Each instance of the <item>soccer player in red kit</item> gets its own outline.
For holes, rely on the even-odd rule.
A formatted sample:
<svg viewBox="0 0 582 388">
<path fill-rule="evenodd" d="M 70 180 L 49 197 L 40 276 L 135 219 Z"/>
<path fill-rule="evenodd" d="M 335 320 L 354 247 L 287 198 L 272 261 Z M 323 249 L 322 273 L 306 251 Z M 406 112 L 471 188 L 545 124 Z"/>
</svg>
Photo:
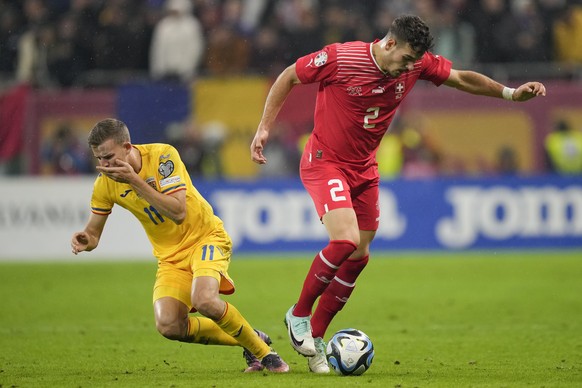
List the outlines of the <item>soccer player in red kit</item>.
<svg viewBox="0 0 582 388">
<path fill-rule="evenodd" d="M 300 58 L 280 74 L 269 92 L 261 121 L 251 145 L 251 159 L 260 165 L 268 162 L 262 152 L 279 111 L 292 88 L 298 84 L 319 82 L 314 117 L 314 128 L 305 147 L 300 164 L 300 176 L 329 235 L 329 243 L 316 255 L 305 280 L 297 303 L 288 310 L 285 319 L 291 343 L 295 350 L 308 358 L 309 369 L 316 373 L 329 373 L 325 352 L 324 334 L 332 319 L 343 307 L 352 293 L 357 278 L 368 262 L 370 244 L 379 226 L 379 176 L 375 155 L 379 145 L 393 118 L 397 108 L 419 79 L 429 81 L 438 86 L 442 84 L 471 94 L 501 98 L 514 101 L 525 101 L 537 96 L 544 96 L 546 92 L 544 85 L 538 82 L 528 82 L 515 89 L 506 87 L 484 75 L 471 71 L 454 70 L 450 60 L 430 52 L 433 39 L 427 26 L 418 16 L 402 15 L 394 20 L 386 36 L 371 43 L 351 42 L 328 45 L 321 50 Z M 319 296 L 319 302 L 312 316 L 312 309 Z"/>
</svg>

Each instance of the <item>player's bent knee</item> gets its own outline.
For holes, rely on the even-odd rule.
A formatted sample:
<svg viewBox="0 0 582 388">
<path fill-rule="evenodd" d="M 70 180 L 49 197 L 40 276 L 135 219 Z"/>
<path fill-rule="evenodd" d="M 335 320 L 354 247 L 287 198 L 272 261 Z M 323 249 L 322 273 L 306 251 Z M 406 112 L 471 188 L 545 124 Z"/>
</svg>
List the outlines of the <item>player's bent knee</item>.
<svg viewBox="0 0 582 388">
<path fill-rule="evenodd" d="M 224 312 L 224 305 L 220 299 L 216 297 L 217 298 L 203 298 L 193 301 L 193 307 L 202 315 L 212 319 L 217 320 L 221 318 Z"/>
<path fill-rule="evenodd" d="M 179 320 L 157 320 L 156 323 L 156 327 L 159 333 L 166 338 L 172 340 L 182 340 L 186 338 L 187 334 L 187 322 L 182 322 Z"/>
<path fill-rule="evenodd" d="M 168 339 L 178 341 L 185 338 L 185 334 L 179 324 L 174 323 L 172 324 L 167 324 L 157 322 L 156 327 L 159 333 Z"/>
</svg>

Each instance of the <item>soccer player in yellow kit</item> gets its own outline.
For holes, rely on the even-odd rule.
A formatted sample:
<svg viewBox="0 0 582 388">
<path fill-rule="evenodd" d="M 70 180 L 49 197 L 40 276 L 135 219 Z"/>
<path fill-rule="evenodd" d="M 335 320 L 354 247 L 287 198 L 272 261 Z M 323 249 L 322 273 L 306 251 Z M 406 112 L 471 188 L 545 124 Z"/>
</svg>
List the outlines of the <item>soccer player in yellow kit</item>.
<svg viewBox="0 0 582 388">
<path fill-rule="evenodd" d="M 140 221 L 153 247 L 153 253 L 159 261 L 153 296 L 154 311 L 157 329 L 166 338 L 183 342 L 236 346 L 242 346 L 247 365 L 246 373 L 266 369 L 272 372 L 287 372 L 290 367 L 270 347 L 271 340 L 266 334 L 254 329 L 233 305 L 222 300 L 218 294 L 232 294 L 236 289 L 227 272 L 231 254 L 231 241 L 220 219 L 213 213 L 213 209 L 194 187 L 177 150 L 169 144 L 132 145 L 128 128 L 123 122 L 115 119 L 106 119 L 97 123 L 89 134 L 88 142 L 98 162 L 97 170 L 100 174 L 96 179 L 91 200 L 92 213 L 84 230 L 73 234 L 71 244 L 73 254 L 95 250 L 114 203 L 128 210 Z M 188 315 L 197 310 L 202 316 Z"/>
</svg>

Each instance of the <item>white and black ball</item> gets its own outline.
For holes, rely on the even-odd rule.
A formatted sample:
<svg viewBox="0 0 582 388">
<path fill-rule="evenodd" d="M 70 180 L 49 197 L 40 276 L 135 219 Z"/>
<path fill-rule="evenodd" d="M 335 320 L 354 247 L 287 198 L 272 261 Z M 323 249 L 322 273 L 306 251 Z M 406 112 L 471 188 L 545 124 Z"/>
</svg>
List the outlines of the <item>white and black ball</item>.
<svg viewBox="0 0 582 388">
<path fill-rule="evenodd" d="M 362 375 L 370 366 L 374 357 L 374 347 L 372 342 L 368 336 L 362 331 L 357 329 L 350 328 L 338 331 L 332 337 L 327 344 L 326 353 L 329 365 L 337 374 L 346 376 L 349 375 Z"/>
</svg>

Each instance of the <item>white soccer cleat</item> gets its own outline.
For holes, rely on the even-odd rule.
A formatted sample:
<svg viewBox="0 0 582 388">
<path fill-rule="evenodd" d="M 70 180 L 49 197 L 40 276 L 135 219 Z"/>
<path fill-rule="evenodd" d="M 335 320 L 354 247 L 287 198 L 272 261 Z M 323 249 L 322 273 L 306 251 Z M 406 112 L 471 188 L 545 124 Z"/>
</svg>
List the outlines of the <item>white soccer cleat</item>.
<svg viewBox="0 0 582 388">
<path fill-rule="evenodd" d="M 329 373 L 330 369 L 328 363 L 326 353 L 326 345 L 322 338 L 318 337 L 313 339 L 314 341 L 316 352 L 314 356 L 308 358 L 309 371 L 320 374 Z"/>
<path fill-rule="evenodd" d="M 316 351 L 313 338 L 311 332 L 310 316 L 306 317 L 297 317 L 292 314 L 294 306 L 292 306 L 285 315 L 285 324 L 287 327 L 291 345 L 298 353 L 304 356 L 309 357 L 316 355 Z"/>
</svg>

